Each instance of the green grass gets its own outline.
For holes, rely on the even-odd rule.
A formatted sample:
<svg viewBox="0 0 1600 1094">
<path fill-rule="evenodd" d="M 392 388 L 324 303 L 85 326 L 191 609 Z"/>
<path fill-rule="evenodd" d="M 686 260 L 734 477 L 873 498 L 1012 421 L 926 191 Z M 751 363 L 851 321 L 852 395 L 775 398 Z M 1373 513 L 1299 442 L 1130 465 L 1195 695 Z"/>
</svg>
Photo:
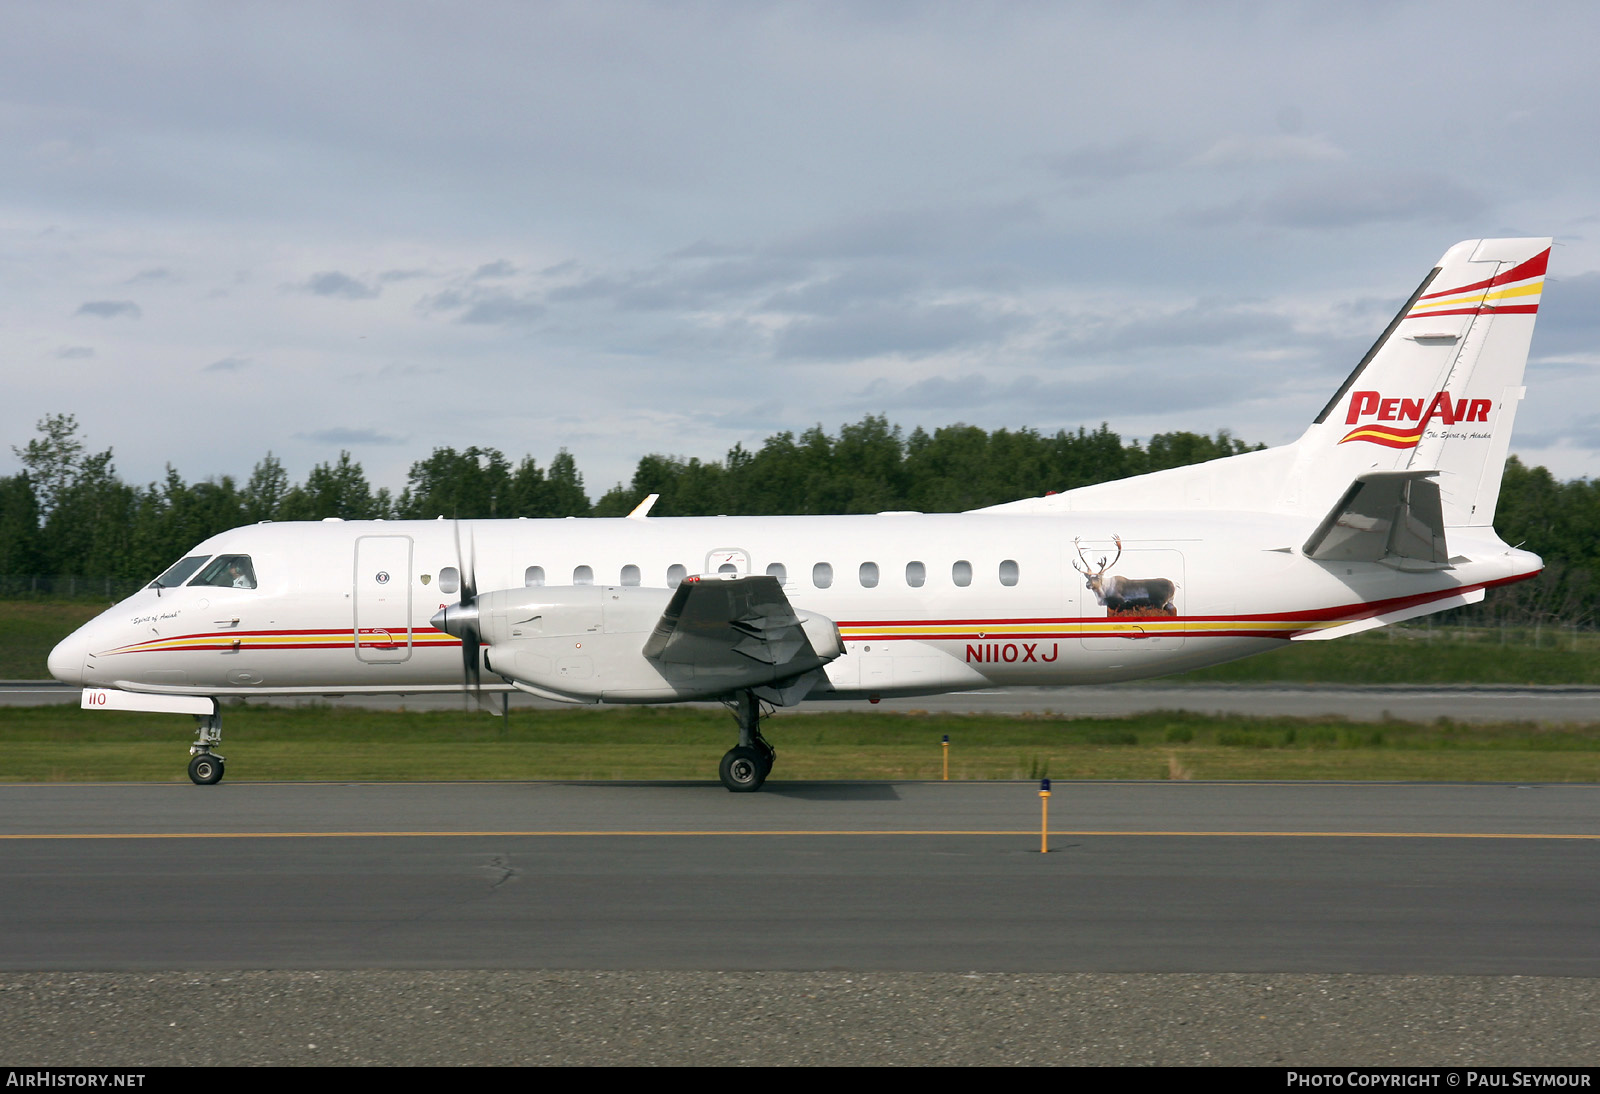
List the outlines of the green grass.
<svg viewBox="0 0 1600 1094">
<path fill-rule="evenodd" d="M 1283 779 L 1600 782 L 1600 724 L 1553 727 L 1524 724 L 1358 723 L 1334 719 L 1246 718 L 1157 713 L 1126 719 L 831 712 L 782 715 L 767 723 L 767 734 L 780 751 L 776 779 L 939 779 L 942 735 L 949 734 L 952 779 Z M 242 706 L 226 709 L 224 748 L 231 780 L 406 781 L 485 779 L 714 779 L 718 760 L 734 739 L 732 720 L 722 712 L 678 707 L 517 712 L 507 721 L 484 714 Z M 177 716 L 46 708 L 0 708 L 0 781 L 183 781 L 190 727 Z"/>
</svg>

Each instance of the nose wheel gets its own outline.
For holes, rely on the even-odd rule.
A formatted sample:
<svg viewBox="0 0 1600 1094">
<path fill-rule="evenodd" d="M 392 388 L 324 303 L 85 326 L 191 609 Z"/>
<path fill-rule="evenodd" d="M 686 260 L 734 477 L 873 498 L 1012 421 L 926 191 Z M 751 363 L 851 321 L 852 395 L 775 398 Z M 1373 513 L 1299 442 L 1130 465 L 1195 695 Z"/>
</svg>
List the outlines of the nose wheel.
<svg viewBox="0 0 1600 1094">
<path fill-rule="evenodd" d="M 221 721 L 220 712 L 208 715 L 197 715 L 198 730 L 196 742 L 190 747 L 191 759 L 188 766 L 188 776 L 195 785 L 212 785 L 220 782 L 224 774 L 224 757 L 212 750 L 221 742 Z"/>
<path fill-rule="evenodd" d="M 224 762 L 222 757 L 209 753 L 194 755 L 188 766 L 188 776 L 197 785 L 211 785 L 220 781 L 224 774 Z"/>
</svg>

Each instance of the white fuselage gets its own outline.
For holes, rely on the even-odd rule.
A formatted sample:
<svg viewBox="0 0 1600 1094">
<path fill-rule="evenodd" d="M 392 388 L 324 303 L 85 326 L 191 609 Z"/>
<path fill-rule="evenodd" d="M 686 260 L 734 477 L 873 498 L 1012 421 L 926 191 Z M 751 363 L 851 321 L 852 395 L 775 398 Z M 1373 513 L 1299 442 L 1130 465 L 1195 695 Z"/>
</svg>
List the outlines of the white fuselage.
<svg viewBox="0 0 1600 1094">
<path fill-rule="evenodd" d="M 1453 533 L 1450 567 L 1410 573 L 1381 562 L 1314 562 L 1300 552 L 1308 521 L 1281 515 L 1208 511 L 766 517 L 276 523 L 244 527 L 210 538 L 192 556 L 248 555 L 256 588 L 204 585 L 142 590 L 79 629 L 51 654 L 50 671 L 65 682 L 137 692 L 217 696 L 447 690 L 462 686 L 461 643 L 429 625 L 430 616 L 458 599 L 449 571 L 474 571 L 478 593 L 542 583 L 669 587 L 669 573 L 766 573 L 780 565 L 784 593 L 795 608 L 836 622 L 847 655 L 832 660 L 810 698 L 910 695 L 1000 686 L 1098 683 L 1170 674 L 1278 648 L 1290 638 L 1429 603 L 1534 575 L 1538 557 L 1506 548 L 1489 529 Z M 1072 561 L 1112 555 L 1112 536 L 1121 537 L 1122 555 L 1104 576 L 1170 580 L 1176 588 L 1169 611 L 1113 612 L 1100 602 Z M 484 687 L 510 687 L 486 672 Z"/>
</svg>

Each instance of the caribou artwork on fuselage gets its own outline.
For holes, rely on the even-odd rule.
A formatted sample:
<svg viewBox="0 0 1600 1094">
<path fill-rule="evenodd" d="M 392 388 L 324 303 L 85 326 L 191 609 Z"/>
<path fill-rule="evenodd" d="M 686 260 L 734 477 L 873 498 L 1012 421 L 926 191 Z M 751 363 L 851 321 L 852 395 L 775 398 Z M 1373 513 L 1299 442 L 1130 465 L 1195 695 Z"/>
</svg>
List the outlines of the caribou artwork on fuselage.
<svg viewBox="0 0 1600 1094">
<path fill-rule="evenodd" d="M 1146 578 L 1134 579 L 1119 575 L 1107 576 L 1108 569 L 1115 567 L 1122 554 L 1121 536 L 1113 536 L 1118 555 L 1108 562 L 1104 555 L 1100 557 L 1097 568 L 1092 569 L 1088 558 L 1084 556 L 1080 540 L 1073 541 L 1079 558 L 1071 564 L 1086 576 L 1086 588 L 1095 595 L 1098 603 L 1106 608 L 1108 617 L 1176 616 L 1177 611 L 1173 601 L 1178 587 L 1168 578 Z"/>
</svg>

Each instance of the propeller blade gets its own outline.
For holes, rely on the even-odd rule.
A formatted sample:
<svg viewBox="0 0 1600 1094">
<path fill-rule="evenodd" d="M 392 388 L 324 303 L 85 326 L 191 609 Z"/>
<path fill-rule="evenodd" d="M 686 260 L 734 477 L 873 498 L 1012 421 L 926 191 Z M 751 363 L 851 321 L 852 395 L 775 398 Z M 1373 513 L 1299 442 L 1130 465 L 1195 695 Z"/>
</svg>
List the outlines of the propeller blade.
<svg viewBox="0 0 1600 1094">
<path fill-rule="evenodd" d="M 470 702 L 481 706 L 481 635 L 477 605 L 477 586 L 475 570 L 475 539 L 469 527 L 467 550 L 462 549 L 460 520 L 455 520 L 454 527 L 458 565 L 460 576 L 459 631 L 451 631 L 461 639 L 463 663 L 463 689 Z"/>
</svg>

